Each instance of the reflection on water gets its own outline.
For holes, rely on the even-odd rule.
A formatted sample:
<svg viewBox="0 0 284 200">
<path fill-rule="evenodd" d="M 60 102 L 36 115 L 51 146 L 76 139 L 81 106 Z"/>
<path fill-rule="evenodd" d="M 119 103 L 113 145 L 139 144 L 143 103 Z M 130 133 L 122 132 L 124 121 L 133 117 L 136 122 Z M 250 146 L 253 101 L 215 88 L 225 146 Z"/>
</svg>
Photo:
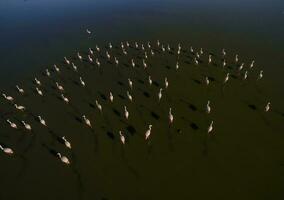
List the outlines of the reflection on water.
<svg viewBox="0 0 284 200">
<path fill-rule="evenodd" d="M 16 154 L 8 156 L 1 152 L 1 199 L 17 199 L 21 198 L 40 199 L 148 199 L 161 198 L 166 199 L 211 198 L 223 198 L 227 196 L 236 200 L 245 196 L 252 198 L 283 196 L 282 188 L 283 158 L 283 115 L 284 111 L 281 73 L 283 45 L 283 16 L 280 8 L 282 1 L 267 2 L 245 1 L 165 1 L 156 0 L 152 1 L 94 1 L 86 0 L 38 1 L 0 1 L 0 44 L 1 90 L 15 98 L 15 102 L 28 108 L 23 112 L 17 111 L 13 105 L 1 97 L 1 125 L 0 144 L 12 148 Z M 64 103 L 55 81 L 64 87 L 64 95 L 70 100 L 69 104 Z M 71 161 L 70 167 L 59 161 L 58 151 Z M 144 135 L 150 123 L 154 126 L 149 140 L 145 142 Z M 121 50 L 120 41 L 130 41 L 126 56 Z M 159 88 L 164 88 L 165 76 L 169 82 L 169 88 L 162 91 L 162 99 L 158 101 Z M 63 61 L 64 55 L 78 67 L 77 72 Z M 94 50 L 93 65 L 87 59 L 89 46 Z M 174 114 L 174 125 L 168 125 L 169 106 Z M 63 146 L 62 135 L 73 144 L 71 150 Z M 33 126 L 31 132 L 24 130 L 21 119 Z M 86 115 L 92 124 L 92 129 L 85 125 L 82 115 Z M 223 68 L 222 47 L 227 51 L 226 59 L 227 65 Z M 210 121 L 214 120 L 213 132 L 208 136 L 207 131 Z M 264 113 L 264 107 L 268 101 L 272 102 L 270 112 Z M 126 145 L 120 143 L 119 129 L 124 133 Z M 17 124 L 18 130 L 10 128 L 6 118 Z M 210 99 L 212 112 L 206 115 L 206 104 Z M 15 87 L 17 83 L 26 91 L 21 96 Z M 38 114 L 46 120 L 47 128 L 40 124 Z M 264 70 L 264 78 L 257 82 L 259 70 Z M 146 41 L 150 41 L 155 55 L 151 55 Z M 228 84 L 223 84 L 226 72 L 230 73 Z M 181 41 L 181 55 L 177 56 L 177 45 Z M 41 80 L 42 86 L 35 85 L 34 76 Z M 200 54 L 199 65 L 195 64 L 197 50 Z M 125 104 L 129 113 L 129 120 L 125 120 Z M 83 58 L 82 62 L 75 56 L 79 50 Z M 96 100 L 102 105 L 102 113 L 97 109 Z M 142 42 L 148 54 L 147 60 L 141 46 Z M 36 92 L 36 86 L 43 92 L 43 98 Z M 255 67 L 248 69 L 252 60 L 256 60 Z M 133 89 L 129 88 L 128 77 L 133 81 Z M 133 98 L 133 103 L 128 100 L 127 89 Z M 110 51 L 111 61 L 106 57 L 105 50 Z M 113 55 L 119 59 L 119 66 L 115 65 Z M 247 69 L 249 74 L 247 80 L 242 80 Z M 162 50 L 168 43 L 172 51 Z M 208 64 L 208 54 L 212 54 L 212 63 Z M 61 69 L 59 73 L 53 68 L 54 63 Z M 109 100 L 110 91 L 114 97 L 113 104 Z M 81 87 L 80 75 L 87 86 Z M 239 54 L 239 62 L 235 64 L 235 54 Z M 101 52 L 95 52 L 95 45 L 100 46 Z M 238 70 L 242 62 L 246 63 L 243 70 Z M 158 38 L 162 42 L 159 48 L 155 42 Z M 95 63 L 96 57 L 101 62 L 100 68 Z M 204 82 L 206 75 L 210 83 L 208 87 Z M 85 32 L 86 27 L 92 31 L 91 36 Z M 114 46 L 111 50 L 107 44 L 111 41 Z M 139 42 L 139 49 L 135 48 L 134 41 Z M 45 68 L 49 68 L 50 78 L 46 74 Z M 190 53 L 190 46 L 194 47 L 194 53 Z M 131 59 L 135 60 L 135 68 L 131 64 Z M 143 58 L 147 63 L 147 69 L 143 65 Z M 149 74 L 153 85 L 149 85 Z M 203 46 L 204 55 L 199 52 Z M 180 67 L 176 71 L 177 60 Z"/>
</svg>

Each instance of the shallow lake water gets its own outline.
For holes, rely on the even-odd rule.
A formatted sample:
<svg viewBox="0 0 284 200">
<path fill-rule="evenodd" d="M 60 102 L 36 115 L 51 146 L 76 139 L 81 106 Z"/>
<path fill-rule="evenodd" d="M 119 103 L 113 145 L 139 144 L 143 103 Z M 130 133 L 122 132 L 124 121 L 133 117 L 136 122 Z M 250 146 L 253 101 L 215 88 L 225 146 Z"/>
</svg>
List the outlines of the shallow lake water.
<svg viewBox="0 0 284 200">
<path fill-rule="evenodd" d="M 80 0 L 45 0 L 7 1 L 0 1 L 0 79 L 1 91 L 14 97 L 14 103 L 26 106 L 26 112 L 17 111 L 13 104 L 0 97 L 0 145 L 12 148 L 15 153 L 10 156 L 0 151 L 0 199 L 99 199 L 103 200 L 132 199 L 283 199 L 284 171 L 284 103 L 283 80 L 284 68 L 284 1 L 244 0 L 234 1 L 184 0 L 143 0 L 139 1 L 123 0 Z M 63 102 L 54 82 L 64 85 L 64 95 L 70 99 L 69 105 Z M 56 155 L 56 151 L 69 158 L 71 165 L 64 165 Z M 77 72 L 64 62 L 64 55 L 78 67 Z M 87 128 L 81 116 L 86 115 L 91 121 L 93 128 Z M 66 148 L 61 139 L 63 135 L 71 142 L 72 150 Z M 32 132 L 26 131 L 21 123 L 22 119 L 32 125 Z M 171 106 L 175 122 L 169 126 L 168 115 Z M 149 124 L 153 125 L 149 141 L 144 139 Z M 194 61 L 201 47 L 204 51 L 197 66 Z M 94 49 L 93 64 L 88 61 L 89 48 Z M 123 131 L 126 141 L 125 146 L 120 142 L 119 130 Z M 38 114 L 44 118 L 48 126 L 44 127 L 38 121 Z M 25 91 L 24 95 L 19 94 L 15 87 L 18 83 Z M 223 59 L 222 48 L 226 50 L 226 66 L 222 67 Z M 13 130 L 7 122 L 8 118 L 19 127 Z M 207 130 L 212 119 L 214 123 L 212 132 L 208 135 Z M 206 114 L 206 104 L 210 99 L 211 113 Z M 127 121 L 124 116 L 124 105 L 130 113 Z M 264 112 L 267 102 L 271 102 L 270 112 Z M 223 84 L 226 73 L 230 73 L 229 82 Z M 36 76 L 43 85 L 37 87 L 34 81 Z M 122 53 L 121 42 L 125 45 L 127 56 Z M 80 85 L 79 76 L 86 82 L 85 88 Z M 43 97 L 37 94 L 35 87 L 42 89 Z M 158 97 L 160 88 L 164 88 L 160 103 Z M 102 105 L 102 113 L 97 109 L 96 100 Z M 84 57 L 82 62 L 76 57 L 78 51 Z M 61 69 L 59 74 L 53 69 L 55 63 Z M 112 104 L 109 99 L 109 91 L 115 96 Z M 134 82 L 132 90 L 128 84 L 128 77 Z M 204 82 L 206 75 L 211 82 L 207 87 Z M 133 103 L 127 97 L 127 90 L 133 96 Z M 165 90 L 164 78 L 168 79 L 169 87 Z M 263 70 L 263 78 L 257 81 L 260 70 Z M 212 63 L 208 64 L 208 55 L 212 54 Z M 117 67 L 114 62 L 114 56 L 120 60 Z M 106 50 L 112 55 L 110 61 L 106 56 Z M 101 62 L 100 68 L 95 63 L 96 57 Z M 155 55 L 151 56 L 148 40 Z M 148 82 L 149 74 L 153 81 L 151 87 Z M 177 55 L 179 42 L 181 46 L 181 54 Z M 239 62 L 235 62 L 235 54 L 239 54 Z M 49 78 L 45 73 L 47 67 L 51 74 Z M 135 60 L 136 66 L 132 68 L 131 59 Z M 143 58 L 147 64 L 147 69 L 143 68 Z M 245 69 L 237 70 L 243 62 Z M 100 47 L 100 53 L 95 50 L 96 44 Z M 243 80 L 246 69 L 248 73 L 247 79 Z M 113 46 L 112 50 L 108 48 L 109 41 Z M 255 60 L 254 68 L 248 67 Z M 86 29 L 91 30 L 91 34 L 86 34 Z M 192 45 L 195 53 L 189 52 Z M 135 41 L 140 45 L 135 49 Z M 180 67 L 176 71 L 177 60 Z M 131 44 L 127 48 L 126 40 Z M 140 49 L 143 43 L 145 50 Z M 166 49 L 169 43 L 171 50 Z M 158 47 L 157 40 L 162 43 Z M 146 50 L 148 58 L 143 54 Z"/>
</svg>

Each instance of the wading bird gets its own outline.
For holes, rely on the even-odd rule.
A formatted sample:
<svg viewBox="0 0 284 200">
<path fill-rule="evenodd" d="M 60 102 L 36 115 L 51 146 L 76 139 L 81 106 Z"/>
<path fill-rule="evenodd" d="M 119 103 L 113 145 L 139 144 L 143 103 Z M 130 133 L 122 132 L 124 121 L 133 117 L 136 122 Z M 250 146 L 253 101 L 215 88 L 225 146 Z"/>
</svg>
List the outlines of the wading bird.
<svg viewBox="0 0 284 200">
<path fill-rule="evenodd" d="M 64 141 L 64 145 L 68 148 L 71 149 L 71 144 L 65 137 L 66 136 L 64 136 L 60 138 Z"/>
<path fill-rule="evenodd" d="M 18 91 L 20 94 L 24 94 L 24 90 L 17 85 L 16 86 L 16 87 Z"/>
<path fill-rule="evenodd" d="M 17 110 L 24 111 L 25 109 L 25 107 L 20 105 L 14 104 L 14 105 Z"/>
<path fill-rule="evenodd" d="M 4 93 L 2 93 L 2 96 L 7 100 L 11 102 L 15 99 L 14 98 L 10 96 L 8 96 Z"/>
<path fill-rule="evenodd" d="M 169 120 L 170 126 L 173 122 L 174 118 L 172 112 L 172 108 L 169 108 L 169 114 L 168 118 L 169 116 Z"/>
<path fill-rule="evenodd" d="M 123 145 L 125 144 L 125 138 L 123 134 L 122 135 L 122 131 L 119 131 L 120 139 Z"/>
<path fill-rule="evenodd" d="M 4 146 L 0 145 L 0 149 L 5 153 L 10 155 L 14 153 L 12 149 L 7 147 L 2 147 Z"/>
<path fill-rule="evenodd" d="M 149 140 L 148 139 L 151 134 L 152 125 L 150 124 L 148 127 L 148 129 L 145 134 L 145 140 Z"/>
<path fill-rule="evenodd" d="M 84 114 L 82 117 L 84 121 L 85 124 L 91 128 L 92 128 L 92 127 L 91 123 L 89 119 L 88 120 Z"/>
<path fill-rule="evenodd" d="M 209 114 L 211 112 L 210 101 L 208 101 L 206 107 L 206 113 Z"/>
<path fill-rule="evenodd" d="M 129 113 L 126 106 L 124 106 L 124 111 L 125 117 L 128 121 L 129 115 Z"/>
<path fill-rule="evenodd" d="M 213 128 L 213 122 L 212 120 L 208 128 L 208 133 L 212 132 Z"/>
<path fill-rule="evenodd" d="M 44 119 L 40 116 L 38 116 L 39 121 L 43 126 L 47 126 L 47 125 Z"/>
<path fill-rule="evenodd" d="M 5 120 L 7 121 L 8 124 L 9 122 L 10 127 L 16 129 L 17 129 L 17 125 L 13 122 L 10 121 L 10 119 Z"/>
<path fill-rule="evenodd" d="M 56 154 L 61 161 L 62 162 L 65 164 L 69 165 L 70 163 L 69 159 L 65 156 L 62 156 L 61 153 L 58 153 Z"/>
<path fill-rule="evenodd" d="M 268 112 L 270 109 L 270 102 L 268 102 L 265 107 L 265 112 Z"/>
<path fill-rule="evenodd" d="M 31 131 L 32 130 L 31 125 L 30 125 L 24 121 L 21 121 L 24 126 L 26 130 Z"/>
</svg>

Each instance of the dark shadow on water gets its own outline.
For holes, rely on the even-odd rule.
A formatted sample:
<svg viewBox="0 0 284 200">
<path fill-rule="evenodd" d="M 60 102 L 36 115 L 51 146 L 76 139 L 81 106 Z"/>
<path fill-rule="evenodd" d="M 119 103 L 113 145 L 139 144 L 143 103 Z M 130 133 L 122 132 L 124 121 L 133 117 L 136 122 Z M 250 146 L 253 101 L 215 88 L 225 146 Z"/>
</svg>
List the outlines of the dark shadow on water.
<svg viewBox="0 0 284 200">
<path fill-rule="evenodd" d="M 190 103 L 189 105 L 188 105 L 191 110 L 193 111 L 197 111 L 197 107 L 194 105 Z"/>
<path fill-rule="evenodd" d="M 119 111 L 114 108 L 112 109 L 115 114 L 119 117 L 121 117 L 121 113 Z"/>
<path fill-rule="evenodd" d="M 148 92 L 144 91 L 143 94 L 145 97 L 149 98 L 150 96 L 150 94 Z"/>
<path fill-rule="evenodd" d="M 136 133 L 136 129 L 131 125 L 128 125 L 130 126 L 126 126 L 128 127 L 126 128 L 128 132 L 132 135 L 134 135 Z"/>
<path fill-rule="evenodd" d="M 193 79 L 194 82 L 198 84 L 201 84 L 201 81 L 197 80 L 198 79 Z"/>
<path fill-rule="evenodd" d="M 158 82 L 154 81 L 153 80 L 153 85 L 156 85 L 154 86 L 159 87 L 160 85 Z"/>
<path fill-rule="evenodd" d="M 110 139 L 114 140 L 115 139 L 115 135 L 112 133 L 114 132 L 108 131 L 107 130 L 107 134 Z"/>
<path fill-rule="evenodd" d="M 193 130 L 198 130 L 199 128 L 196 123 L 192 122 L 191 121 L 190 126 Z"/>
<path fill-rule="evenodd" d="M 160 118 L 160 116 L 153 111 L 151 112 L 151 116 L 157 120 L 161 119 Z"/>
<path fill-rule="evenodd" d="M 126 98 L 122 95 L 120 94 L 117 96 L 121 98 L 121 99 L 125 99 Z"/>
<path fill-rule="evenodd" d="M 253 110 L 257 110 L 257 107 L 255 105 L 251 104 L 250 104 L 247 106 Z"/>
</svg>

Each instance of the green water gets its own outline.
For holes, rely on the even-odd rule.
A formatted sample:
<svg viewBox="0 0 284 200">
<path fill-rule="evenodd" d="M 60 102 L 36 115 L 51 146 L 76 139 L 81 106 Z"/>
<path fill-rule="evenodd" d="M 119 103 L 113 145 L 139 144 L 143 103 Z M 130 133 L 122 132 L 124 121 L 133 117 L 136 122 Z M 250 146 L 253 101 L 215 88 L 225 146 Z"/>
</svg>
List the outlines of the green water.
<svg viewBox="0 0 284 200">
<path fill-rule="evenodd" d="M 283 57 L 284 33 L 283 12 L 284 6 L 281 1 L 201 1 L 147 1 L 92 1 L 88 0 L 56 1 L 29 1 L 4 1 L 0 3 L 0 48 L 1 90 L 15 98 L 15 102 L 28 108 L 25 112 L 20 112 L 2 97 L 0 101 L 0 144 L 14 149 L 14 155 L 9 156 L 0 151 L 0 199 L 199 199 L 283 199 L 284 171 L 284 128 Z M 100 68 L 85 61 L 81 62 L 75 57 L 78 50 L 86 60 L 89 46 L 94 49 L 96 44 L 100 45 L 101 53 L 95 52 L 94 61 L 97 56 L 102 64 Z M 108 61 L 105 54 L 108 42 L 112 42 L 114 47 L 108 52 L 119 59 L 119 67 Z M 142 68 L 143 50 L 133 48 L 135 40 L 148 51 L 147 70 Z M 67 106 L 60 98 L 60 92 L 56 89 L 55 80 L 65 87 L 65 94 L 71 101 Z M 199 66 L 193 64 L 194 55 L 189 51 L 190 45 L 196 50 L 204 49 Z M 34 76 L 42 82 L 43 98 L 35 93 Z M 71 163 L 68 167 L 55 156 L 53 152 L 59 152 L 68 157 Z M 163 98 L 158 103 L 158 90 L 164 86 L 164 77 L 169 79 L 169 88 L 163 90 Z M 131 48 L 127 48 L 128 56 L 123 56 L 119 42 L 130 41 Z M 72 143 L 72 150 L 67 149 L 57 138 L 64 135 Z M 79 72 L 74 72 L 63 60 L 64 55 L 77 65 Z M 163 52 L 155 45 L 158 38 L 165 47 L 169 43 L 173 50 Z M 92 121 L 93 129 L 87 128 L 81 121 L 84 114 Z M 26 120 L 32 127 L 33 131 L 30 135 L 19 122 Z M 143 139 L 149 124 L 154 125 L 148 142 Z M 222 48 L 226 49 L 227 67 L 222 68 Z M 174 122 L 170 127 L 168 123 L 169 106 L 173 110 Z M 121 145 L 118 133 L 121 129 L 125 135 L 127 144 Z M 12 129 L 5 120 L 9 118 L 18 125 L 18 130 Z M 43 127 L 36 118 L 40 114 L 46 121 L 49 127 Z M 212 112 L 208 115 L 205 111 L 207 100 L 211 101 Z M 20 95 L 15 88 L 16 83 L 25 89 L 25 95 Z M 149 40 L 156 54 L 152 57 L 146 44 Z M 224 87 L 223 81 L 227 72 L 233 75 Z M 124 104 L 130 113 L 129 121 L 124 119 Z M 267 101 L 271 101 L 271 110 L 265 114 L 264 109 Z M 59 74 L 51 70 L 54 63 L 62 69 Z M 213 133 L 208 135 L 207 128 L 214 119 Z M 103 112 L 99 112 L 95 104 L 96 99 L 102 104 Z M 177 57 L 177 45 L 180 41 L 182 47 L 181 56 Z M 78 84 L 80 75 L 86 83 L 85 89 Z M 241 73 L 236 69 L 241 62 L 246 63 Z M 50 68 L 51 78 L 42 74 L 46 68 Z M 209 87 L 204 84 L 205 76 L 211 77 Z M 208 65 L 208 53 L 212 53 L 213 64 Z M 248 80 L 242 81 L 244 70 L 248 70 Z M 127 89 L 133 97 L 132 103 L 126 98 Z M 264 71 L 263 79 L 256 81 L 260 70 Z M 133 90 L 128 87 L 128 77 L 133 81 Z M 108 99 L 110 90 L 114 96 L 113 104 Z M 148 83 L 148 74 L 154 79 L 151 87 Z M 252 69 L 247 69 L 253 59 L 256 63 Z M 239 55 L 239 64 L 234 63 L 235 54 Z M 137 65 L 134 69 L 130 61 L 133 57 Z M 87 27 L 93 32 L 90 36 L 84 31 Z M 178 58 L 180 68 L 176 72 L 175 67 Z"/>
</svg>

